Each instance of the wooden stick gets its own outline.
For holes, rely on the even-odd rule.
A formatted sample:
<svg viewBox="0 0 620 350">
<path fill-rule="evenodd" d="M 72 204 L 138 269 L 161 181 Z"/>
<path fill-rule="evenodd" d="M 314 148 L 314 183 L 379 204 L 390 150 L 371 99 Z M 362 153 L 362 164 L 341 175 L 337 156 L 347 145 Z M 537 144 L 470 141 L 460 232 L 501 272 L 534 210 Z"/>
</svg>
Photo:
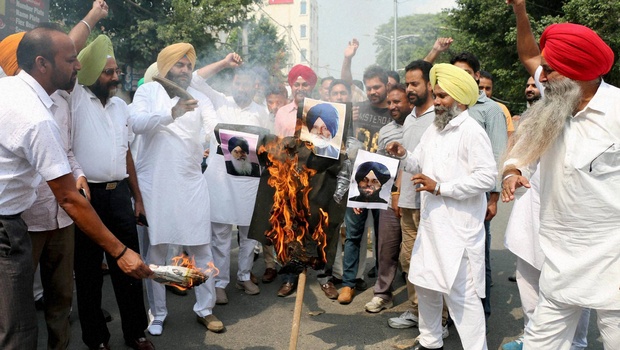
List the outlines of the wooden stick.
<svg viewBox="0 0 620 350">
<path fill-rule="evenodd" d="M 300 326 L 300 322 L 303 305 L 304 292 L 305 288 L 306 280 L 306 268 L 299 275 L 296 295 L 292 326 L 291 336 L 289 346 L 289 350 L 296 350 Z"/>
</svg>

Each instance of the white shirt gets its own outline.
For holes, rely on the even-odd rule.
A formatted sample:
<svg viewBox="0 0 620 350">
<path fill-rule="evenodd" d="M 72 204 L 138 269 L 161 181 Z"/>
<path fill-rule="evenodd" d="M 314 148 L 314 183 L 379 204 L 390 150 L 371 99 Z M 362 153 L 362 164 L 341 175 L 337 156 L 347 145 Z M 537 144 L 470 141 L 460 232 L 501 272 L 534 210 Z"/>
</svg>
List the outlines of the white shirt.
<svg viewBox="0 0 620 350">
<path fill-rule="evenodd" d="M 66 227 L 72 224 L 73 222 L 66 212 L 60 208 L 51 190 L 45 181 L 41 181 L 37 189 L 37 198 L 31 207 L 22 214 L 22 219 L 26 222 L 29 231 L 36 232 L 53 230 Z M 71 133 L 71 118 L 69 104 L 69 95 L 66 91 L 58 90 L 50 96 L 54 103 L 55 110 L 53 114 L 53 118 L 59 127 L 63 147 L 65 151 L 74 176 L 76 179 L 80 176 L 84 176 L 80 166 L 76 160 L 70 145 Z"/>
<path fill-rule="evenodd" d="M 210 152 L 208 159 L 208 166 L 204 174 L 208 184 L 211 202 L 218 204 L 211 207 L 211 221 L 226 224 L 234 224 L 242 226 L 249 226 L 254 209 L 260 177 L 236 176 L 228 174 L 224 156 L 217 152 L 218 145 L 215 136 L 211 135 Z M 240 108 L 232 97 L 228 97 L 214 90 L 201 78 L 195 74 L 191 85 L 197 87 L 212 100 L 216 111 L 216 116 L 213 127 L 208 131 L 212 134 L 216 124 L 222 123 L 263 127 L 268 127 L 266 122 L 268 117 L 264 108 L 253 102 L 247 108 Z M 255 145 L 250 145 L 250 152 L 257 150 Z"/>
<path fill-rule="evenodd" d="M 35 187 L 40 183 L 41 177 L 49 181 L 70 173 L 71 169 L 65 152 L 62 146 L 60 132 L 57 125 L 52 118 L 52 110 L 53 102 L 40 84 L 26 72 L 22 71 L 17 76 L 0 79 L 0 130 L 0 215 L 14 215 L 22 212 L 31 206 L 36 197 Z"/>
<path fill-rule="evenodd" d="M 403 125 L 403 146 L 409 151 L 413 151 L 419 143 L 422 136 L 428 127 L 433 124 L 435 117 L 434 106 L 431 106 L 419 116 L 416 116 L 414 108 L 410 115 L 407 117 Z M 420 193 L 415 191 L 415 187 L 411 179 L 414 174 L 403 171 L 399 189 L 400 193 L 398 204 L 400 208 L 419 209 L 420 207 Z"/>
<path fill-rule="evenodd" d="M 418 233 L 412 253 L 409 275 L 409 280 L 415 285 L 445 293 L 449 293 L 455 280 L 462 257 L 466 254 L 478 297 L 485 297 L 484 226 L 484 219 L 486 211 L 486 198 L 485 193 L 494 187 L 497 171 L 489 138 L 480 125 L 471 117 L 466 110 L 450 121 L 441 132 L 434 126 L 429 127 L 422 137 L 419 144 L 413 152 L 409 152 L 404 169 L 411 173 L 420 172 L 440 183 L 440 196 L 435 196 L 426 191 L 421 194 L 421 217 Z"/>
<path fill-rule="evenodd" d="M 541 192 L 540 243 L 546 258 L 541 271 L 540 290 L 548 297 L 560 302 L 593 308 L 620 310 L 620 202 L 617 195 L 620 191 L 620 90 L 602 81 L 596 93 L 584 109 L 573 116 L 565 125 L 563 131 L 540 159 Z M 520 169 L 525 177 L 530 178 L 537 165 L 532 163 L 529 167 Z"/>
<path fill-rule="evenodd" d="M 199 101 L 198 108 L 175 119 L 172 118 L 171 109 L 179 102 L 179 97 L 170 98 L 164 88 L 157 81 L 141 85 L 137 90 L 131 108 L 131 123 L 133 130 L 137 135 L 135 143 L 139 143 L 139 152 L 135 157 L 136 171 L 149 223 L 148 231 L 150 244 L 204 245 L 210 243 L 211 235 L 209 191 L 201 170 L 201 164 L 203 152 L 202 141 L 204 137 L 202 129 L 207 127 L 207 121 L 214 118 L 214 111 L 208 98 L 190 87 L 186 90 Z"/>
<path fill-rule="evenodd" d="M 128 144 L 133 138 L 129 125 L 129 111 L 125 102 L 117 97 L 111 97 L 104 107 L 96 96 L 88 89 L 80 84 L 76 84 L 71 95 L 70 101 L 72 117 L 72 148 L 75 156 L 82 168 L 89 182 L 100 183 L 123 180 L 128 177 L 126 163 Z"/>
</svg>

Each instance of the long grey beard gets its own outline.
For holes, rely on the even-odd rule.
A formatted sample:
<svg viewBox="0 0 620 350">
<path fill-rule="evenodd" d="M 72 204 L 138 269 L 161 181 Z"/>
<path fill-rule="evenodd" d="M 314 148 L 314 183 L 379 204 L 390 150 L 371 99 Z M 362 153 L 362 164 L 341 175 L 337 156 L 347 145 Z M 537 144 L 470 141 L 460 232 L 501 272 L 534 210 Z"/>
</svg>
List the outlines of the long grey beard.
<svg viewBox="0 0 620 350">
<path fill-rule="evenodd" d="M 434 120 L 434 124 L 440 131 L 444 129 L 450 121 L 463 112 L 463 110 L 459 108 L 456 103 L 451 107 L 435 107 L 436 115 Z M 437 114 L 437 111 L 445 111 L 441 114 Z"/>
<path fill-rule="evenodd" d="M 566 123 L 572 116 L 581 99 L 582 92 L 580 86 L 573 80 L 566 78 L 559 81 L 545 83 L 544 96 L 523 113 L 520 125 L 510 141 L 504 160 L 516 158 L 517 162 L 514 167 L 519 168 L 527 165 L 539 159 L 555 141 L 562 131 Z"/>
<path fill-rule="evenodd" d="M 231 161 L 234 168 L 236 172 L 240 175 L 251 175 L 252 173 L 252 166 L 250 162 L 246 160 L 238 160 L 232 157 Z"/>
</svg>

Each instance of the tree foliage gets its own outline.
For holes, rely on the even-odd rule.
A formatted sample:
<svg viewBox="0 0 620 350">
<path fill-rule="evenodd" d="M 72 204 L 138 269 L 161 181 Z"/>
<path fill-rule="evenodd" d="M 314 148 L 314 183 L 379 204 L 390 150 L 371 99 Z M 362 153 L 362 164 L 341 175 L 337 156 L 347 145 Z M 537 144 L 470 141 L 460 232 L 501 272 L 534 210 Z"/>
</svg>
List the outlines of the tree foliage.
<svg viewBox="0 0 620 350">
<path fill-rule="evenodd" d="M 139 0 L 107 0 L 110 10 L 108 17 L 101 21 L 93 31 L 109 35 L 114 43 L 116 57 L 122 62 L 137 68 L 145 68 L 156 60 L 158 52 L 167 45 L 178 42 L 188 42 L 194 45 L 200 59 L 207 57 L 215 50 L 215 44 L 219 41 L 217 33 L 221 31 L 228 32 L 244 22 L 253 5 L 260 0 L 228 0 L 224 1 L 202 0 L 163 0 L 159 1 Z M 89 11 L 91 4 L 82 0 L 52 0 L 50 6 L 50 19 L 71 26 L 76 23 Z"/>
<path fill-rule="evenodd" d="M 516 21 L 511 6 L 505 5 L 504 1 L 490 0 L 456 0 L 456 8 L 446 11 L 440 15 L 418 15 L 399 17 L 398 26 L 399 35 L 424 33 L 424 37 L 411 42 L 406 40 L 399 42 L 399 68 L 412 59 L 424 57 L 437 37 L 450 36 L 455 39 L 449 51 L 440 56 L 437 62 L 446 62 L 457 53 L 464 51 L 472 52 L 479 57 L 482 69 L 490 72 L 495 76 L 494 97 L 504 100 L 513 113 L 519 113 L 525 108 L 524 87 L 528 74 L 519 61 L 516 46 Z M 534 35 L 538 39 L 547 25 L 554 23 L 571 22 L 588 26 L 598 33 L 611 47 L 617 59 L 620 53 L 620 0 L 528 0 L 527 9 Z M 378 40 L 377 63 L 385 67 L 390 67 L 390 43 Z M 620 86 L 620 64 L 617 60 L 612 70 L 604 79 L 613 85 Z M 392 36 L 393 21 L 391 20 L 379 28 L 377 33 L 388 37 Z"/>
</svg>

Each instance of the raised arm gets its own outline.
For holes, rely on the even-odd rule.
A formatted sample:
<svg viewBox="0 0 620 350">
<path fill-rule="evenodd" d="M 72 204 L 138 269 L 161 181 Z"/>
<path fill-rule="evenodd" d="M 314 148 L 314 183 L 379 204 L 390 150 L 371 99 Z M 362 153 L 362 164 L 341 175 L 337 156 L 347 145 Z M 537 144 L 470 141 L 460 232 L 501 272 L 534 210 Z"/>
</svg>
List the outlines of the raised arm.
<svg viewBox="0 0 620 350">
<path fill-rule="evenodd" d="M 206 79 L 216 74 L 222 70 L 228 68 L 236 68 L 240 66 L 243 62 L 242 58 L 238 54 L 233 52 L 234 53 L 229 53 L 226 57 L 221 60 L 205 66 L 197 70 L 196 72 L 201 78 Z"/>
<path fill-rule="evenodd" d="M 448 50 L 453 41 L 452 37 L 439 37 L 436 41 L 430 51 L 423 60 L 433 64 L 434 62 L 440 54 Z"/>
<path fill-rule="evenodd" d="M 353 79 L 351 70 L 351 66 L 352 60 L 355 55 L 357 50 L 359 47 L 359 41 L 354 37 L 348 44 L 344 51 L 344 55 L 343 64 L 341 70 L 341 79 L 346 81 L 351 86 L 353 82 Z"/>
<path fill-rule="evenodd" d="M 108 4 L 103 0 L 95 0 L 93 4 L 92 8 L 86 16 L 72 28 L 68 35 L 73 41 L 77 52 L 80 52 L 82 48 L 84 48 L 86 42 L 92 30 L 97 23 L 108 15 Z"/>
<path fill-rule="evenodd" d="M 507 4 L 512 5 L 516 17 L 517 35 L 517 51 L 521 62 L 531 76 L 534 76 L 536 70 L 540 64 L 541 53 L 532 31 L 528 15 L 527 16 L 525 0 L 507 0 Z"/>
</svg>

